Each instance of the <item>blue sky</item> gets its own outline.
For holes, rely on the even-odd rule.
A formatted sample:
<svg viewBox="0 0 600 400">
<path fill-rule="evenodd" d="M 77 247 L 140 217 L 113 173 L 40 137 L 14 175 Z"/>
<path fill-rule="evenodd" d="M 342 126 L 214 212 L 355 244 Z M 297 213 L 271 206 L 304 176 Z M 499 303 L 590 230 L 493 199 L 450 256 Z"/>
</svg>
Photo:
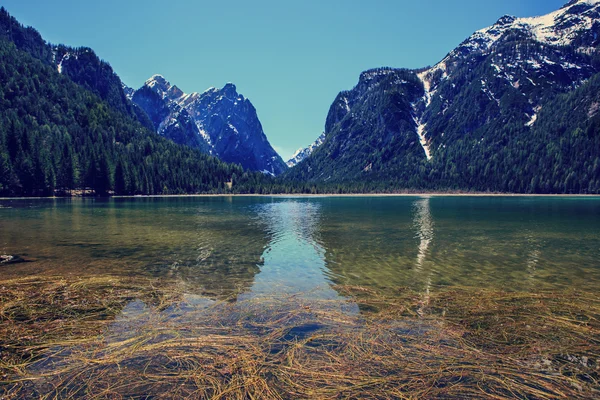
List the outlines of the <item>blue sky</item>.
<svg viewBox="0 0 600 400">
<path fill-rule="evenodd" d="M 273 146 L 286 159 L 299 147 L 308 145 L 322 132 L 329 106 L 339 91 L 353 88 L 362 70 L 383 66 L 418 68 L 436 63 L 473 32 L 494 23 L 501 15 L 530 16 L 545 14 L 562 6 L 568 0 L 413 0 L 409 1 L 397 0 L 231 0 L 227 1 L 179 0 L 112 0 L 92 1 L 70 0 L 0 0 L 0 4 L 25 25 L 33 25 L 49 42 L 92 47 L 101 58 L 109 62 L 127 85 L 137 88 L 151 75 L 159 73 L 186 92 L 203 91 L 210 86 L 221 87 L 227 82 L 234 82 L 240 92 L 250 99 L 256 108 L 266 134 Z"/>
</svg>

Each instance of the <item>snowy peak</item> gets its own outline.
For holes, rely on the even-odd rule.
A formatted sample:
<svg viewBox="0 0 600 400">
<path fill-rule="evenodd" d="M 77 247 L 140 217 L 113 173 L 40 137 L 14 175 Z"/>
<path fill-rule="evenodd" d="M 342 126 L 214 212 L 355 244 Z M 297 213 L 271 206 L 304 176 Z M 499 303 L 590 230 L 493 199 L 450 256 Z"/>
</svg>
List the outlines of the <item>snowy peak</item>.
<svg viewBox="0 0 600 400">
<path fill-rule="evenodd" d="M 423 84 L 424 94 L 422 101 L 413 104 L 413 113 L 421 141 L 426 153 L 430 133 L 426 126 L 428 120 L 444 114 L 453 101 L 449 97 L 447 85 L 457 85 L 456 74 L 460 75 L 465 68 L 472 72 L 482 61 L 489 66 L 490 76 L 480 82 L 481 90 L 488 99 L 500 106 L 501 95 L 495 92 L 505 92 L 500 86 L 508 84 L 528 100 L 529 105 L 522 106 L 530 125 L 537 106 L 544 87 L 552 87 L 555 91 L 568 90 L 578 86 L 596 72 L 588 56 L 597 51 L 600 41 L 600 0 L 579 0 L 570 2 L 558 10 L 542 16 L 523 18 L 506 15 L 502 17 L 493 25 L 475 32 L 435 66 L 415 72 Z M 435 111 L 429 109 L 435 99 L 439 99 Z"/>
<path fill-rule="evenodd" d="M 209 88 L 201 93 L 196 92 L 186 93 L 176 86 L 171 84 L 164 76 L 157 74 L 147 80 L 144 85 L 159 95 L 163 99 L 169 102 L 171 107 L 176 105 L 193 113 L 193 108 L 202 107 L 200 103 L 205 104 L 223 100 L 225 99 L 237 106 L 237 101 L 243 102 L 245 100 L 243 96 L 237 93 L 236 85 L 230 82 L 226 83 L 222 89 L 217 89 L 213 87 Z"/>
<path fill-rule="evenodd" d="M 156 74 L 147 80 L 146 79 L 145 85 L 154 90 L 155 92 L 160 93 L 165 93 L 171 88 L 171 84 L 161 75 Z"/>
<path fill-rule="evenodd" d="M 564 5 L 561 9 L 568 8 L 574 5 L 594 5 L 600 3 L 600 0 L 571 0 L 571 1 Z"/>
<path fill-rule="evenodd" d="M 447 111 L 450 119 L 457 112 L 453 108 L 461 86 L 465 85 L 465 70 L 473 74 L 471 87 L 483 96 L 482 104 L 489 103 L 489 107 L 496 110 L 518 108 L 521 114 L 523 126 L 530 128 L 536 123 L 544 99 L 556 93 L 569 91 L 580 86 L 596 72 L 589 56 L 597 51 L 600 41 L 600 0 L 578 0 L 569 3 L 560 9 L 543 16 L 523 18 L 507 15 L 502 17 L 493 25 L 476 32 L 462 43 L 435 66 L 415 71 L 423 86 L 424 96 L 416 102 L 411 103 L 413 118 L 419 140 L 428 159 L 432 159 L 440 146 L 445 147 L 444 126 Z M 485 125 L 488 121 L 482 119 L 481 124 Z"/>
<path fill-rule="evenodd" d="M 162 76 L 157 74 L 158 75 L 154 75 L 145 82 L 145 86 L 146 86 L 158 94 L 164 99 L 167 99 L 176 101 L 186 96 L 186 94 L 180 89 L 177 86 L 173 85 Z"/>
<path fill-rule="evenodd" d="M 598 22 L 600 14 L 600 0 L 579 0 L 570 2 L 562 8 L 546 15 L 536 17 L 522 18 L 507 15 L 502 17 L 492 26 L 479 30 L 464 42 L 451 54 L 456 55 L 460 53 L 477 51 L 488 52 L 495 43 L 509 31 L 519 31 L 542 43 L 557 46 L 567 46 L 577 43 L 578 47 L 588 46 L 592 43 L 579 43 L 581 37 L 586 35 Z M 598 38 L 592 38 L 593 42 Z"/>
<path fill-rule="evenodd" d="M 277 175 L 286 169 L 285 163 L 268 142 L 254 108 L 250 102 L 237 92 L 236 85 L 230 82 L 225 84 L 221 90 L 212 87 L 201 93 L 194 92 L 187 94 L 162 76 L 157 74 L 148 79 L 142 88 L 135 92 L 131 99 L 144 109 L 154 124 L 158 133 L 178 143 L 198 147 L 218 157 L 224 161 L 238 163 L 249 170 L 264 171 L 270 174 Z"/>
<path fill-rule="evenodd" d="M 159 74 L 155 74 L 147 80 L 146 80 L 145 84 L 150 87 L 152 88 L 156 86 L 169 87 L 170 87 L 170 83 L 161 75 Z"/>
<path fill-rule="evenodd" d="M 304 160 L 313 153 L 315 149 L 322 145 L 325 139 L 325 133 L 322 133 L 312 144 L 305 148 L 301 148 L 297 150 L 291 158 L 286 163 L 290 169 Z"/>
</svg>

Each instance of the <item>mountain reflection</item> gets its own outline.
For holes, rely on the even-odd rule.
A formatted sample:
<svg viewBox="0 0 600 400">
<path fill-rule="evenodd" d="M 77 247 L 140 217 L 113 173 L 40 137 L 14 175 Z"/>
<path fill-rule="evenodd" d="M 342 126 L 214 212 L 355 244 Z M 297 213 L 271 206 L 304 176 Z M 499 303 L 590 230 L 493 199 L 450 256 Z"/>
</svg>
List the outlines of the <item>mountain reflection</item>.
<svg viewBox="0 0 600 400">
<path fill-rule="evenodd" d="M 342 207 L 330 208 L 323 224 L 322 238 L 326 251 L 326 260 L 333 281 L 338 284 L 371 287 L 383 290 L 409 287 L 419 290 L 424 290 L 428 284 L 430 272 L 426 271 L 426 258 L 429 254 L 433 239 L 433 219 L 431 214 L 429 198 L 365 198 L 356 200 L 362 204 L 351 204 L 352 214 Z"/>
<path fill-rule="evenodd" d="M 414 206 L 415 211 L 414 224 L 418 237 L 420 241 L 418 249 L 417 265 L 415 269 L 420 278 L 425 280 L 425 285 L 420 308 L 416 311 L 420 314 L 424 313 L 422 308 L 429 304 L 432 274 L 432 271 L 425 271 L 424 264 L 426 258 L 428 254 L 428 250 L 434 237 L 433 223 L 430 206 L 430 198 L 428 197 L 415 201 Z"/>
<path fill-rule="evenodd" d="M 0 200 L 0 253 L 19 255 L 33 262 L 17 264 L 3 270 L 6 278 L 40 274 L 51 276 L 121 276 L 163 278 L 177 286 L 174 290 L 193 296 L 205 296 L 211 299 L 235 299 L 241 296 L 281 295 L 338 296 L 331 287 L 337 285 L 362 286 L 390 292 L 406 287 L 424 294 L 431 288 L 466 286 L 526 290 L 577 285 L 581 287 L 594 286 L 600 280 L 599 251 L 600 202 L 596 199 L 549 199 L 481 197 L 318 197 L 312 198 L 250 197 L 187 197 L 183 198 L 12 200 Z"/>
<path fill-rule="evenodd" d="M 176 249 L 171 247 L 165 257 L 157 260 L 156 265 L 147 265 L 144 269 L 152 271 L 153 275 L 163 276 L 177 280 L 187 295 L 199 295 L 214 299 L 235 301 L 238 295 L 249 290 L 253 283 L 263 264 L 263 251 L 273 239 L 267 223 L 254 217 L 246 208 L 232 203 L 232 198 L 224 198 L 225 202 L 211 205 L 211 209 L 205 209 L 204 204 L 195 204 L 196 210 L 195 215 L 186 218 L 184 230 L 186 234 L 185 242 L 180 238 L 166 242 L 177 245 Z"/>
<path fill-rule="evenodd" d="M 266 231 L 270 239 L 262 257 L 263 262 L 260 273 L 255 277 L 251 290 L 252 296 L 275 295 L 297 295 L 308 296 L 312 298 L 334 298 L 338 296 L 330 287 L 330 281 L 326 278 L 325 251 L 319 238 L 322 214 L 322 205 L 318 202 L 288 200 L 256 205 L 253 209 L 258 220 L 266 226 Z"/>
<path fill-rule="evenodd" d="M 417 231 L 417 236 L 420 241 L 418 251 L 417 266 L 419 270 L 422 268 L 430 245 L 434 235 L 433 228 L 433 222 L 430 207 L 430 198 L 424 198 L 414 202 L 415 215 L 414 224 Z"/>
</svg>

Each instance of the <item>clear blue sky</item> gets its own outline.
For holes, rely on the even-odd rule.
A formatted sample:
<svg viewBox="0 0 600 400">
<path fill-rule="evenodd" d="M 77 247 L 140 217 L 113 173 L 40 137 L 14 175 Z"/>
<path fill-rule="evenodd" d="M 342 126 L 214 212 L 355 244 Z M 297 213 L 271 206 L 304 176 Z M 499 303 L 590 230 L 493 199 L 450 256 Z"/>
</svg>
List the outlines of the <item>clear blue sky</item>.
<svg viewBox="0 0 600 400">
<path fill-rule="evenodd" d="M 416 68 L 434 64 L 473 32 L 494 23 L 502 15 L 530 16 L 545 14 L 562 6 L 567 0 L 296 0 L 231 0 L 227 1 L 181 0 L 106 0 L 98 1 L 76 0 L 0 0 L 0 4 L 24 24 L 34 26 L 49 42 L 92 47 L 101 58 L 109 62 L 127 85 L 138 89 L 150 75 L 159 73 L 186 92 L 203 91 L 210 86 L 221 87 L 227 82 L 234 82 L 240 92 L 252 101 L 256 108 L 266 135 L 285 160 L 299 147 L 308 145 L 322 132 L 328 108 L 339 91 L 353 88 L 362 70 L 382 66 Z"/>
</svg>

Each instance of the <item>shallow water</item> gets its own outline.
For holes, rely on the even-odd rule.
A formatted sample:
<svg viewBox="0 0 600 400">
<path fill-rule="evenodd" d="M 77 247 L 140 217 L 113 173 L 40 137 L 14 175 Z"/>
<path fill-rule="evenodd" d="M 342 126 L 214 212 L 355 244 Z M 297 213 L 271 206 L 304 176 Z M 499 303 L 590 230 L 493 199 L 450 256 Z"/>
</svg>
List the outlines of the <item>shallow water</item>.
<svg viewBox="0 0 600 400">
<path fill-rule="evenodd" d="M 296 295 L 329 299 L 337 298 L 336 285 L 359 285 L 381 290 L 400 287 L 421 291 L 454 286 L 527 291 L 534 289 L 560 289 L 568 287 L 592 291 L 600 282 L 600 198 L 490 197 L 185 197 L 179 198 L 59 199 L 0 199 L 0 254 L 17 254 L 32 262 L 1 266 L 4 278 L 38 274 L 78 276 L 100 274 L 173 278 L 187 295 L 231 300 L 271 294 Z"/>
<path fill-rule="evenodd" d="M 0 295 L 5 336 L 0 342 L 0 372 L 7 371 L 0 381 L 0 396 L 27 398 L 87 398 L 91 396 L 145 398 L 170 392 L 174 398 L 218 397 L 233 390 L 239 398 L 264 398 L 266 386 L 278 393 L 269 398 L 349 398 L 348 389 L 359 398 L 443 397 L 456 398 L 497 396 L 535 399 L 542 387 L 550 398 L 564 397 L 564 391 L 586 399 L 600 393 L 597 372 L 600 268 L 600 197 L 414 197 L 206 197 L 90 199 L 0 199 L 0 254 L 18 255 L 29 262 L 1 265 Z M 488 373 L 465 376 L 465 366 Z M 506 387 L 505 373 L 521 376 Z M 327 378 L 319 384 L 314 377 L 324 373 Z"/>
</svg>

